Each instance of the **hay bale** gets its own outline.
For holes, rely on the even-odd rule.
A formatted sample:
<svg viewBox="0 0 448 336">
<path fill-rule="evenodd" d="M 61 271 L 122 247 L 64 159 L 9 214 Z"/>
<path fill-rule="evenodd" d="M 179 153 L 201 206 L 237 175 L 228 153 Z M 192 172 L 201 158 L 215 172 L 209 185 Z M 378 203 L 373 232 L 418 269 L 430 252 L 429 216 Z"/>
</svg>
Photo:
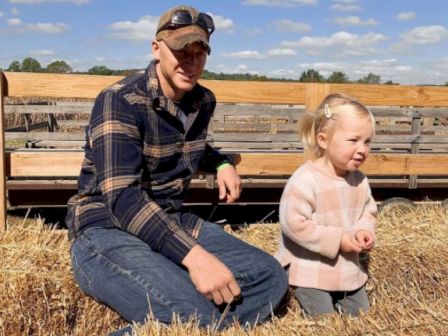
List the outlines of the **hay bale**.
<svg viewBox="0 0 448 336">
<path fill-rule="evenodd" d="M 370 255 L 364 257 L 363 262 L 368 266 L 370 277 L 367 288 L 371 304 L 370 311 L 358 318 L 342 317 L 335 315 L 310 319 L 304 318 L 297 303 L 291 295 L 283 308 L 283 314 L 269 323 L 246 330 L 236 325 L 221 333 L 198 329 L 194 321 L 183 323 L 176 322 L 171 326 L 165 326 L 153 320 L 138 328 L 136 335 L 254 335 L 311 335 L 444 335 L 448 334 L 448 249 L 446 245 L 448 238 L 448 212 L 439 205 L 421 204 L 407 212 L 389 211 L 380 214 L 378 224 L 376 247 Z M 0 240 L 0 317 L 0 335 L 102 335 L 127 324 L 106 307 L 100 305 L 80 292 L 73 280 L 70 269 L 69 244 L 64 230 L 51 229 L 40 220 L 25 220 L 15 217 L 9 230 Z M 271 253 L 276 250 L 279 228 L 277 224 L 253 224 L 238 230 L 231 230 L 233 234 Z"/>
</svg>

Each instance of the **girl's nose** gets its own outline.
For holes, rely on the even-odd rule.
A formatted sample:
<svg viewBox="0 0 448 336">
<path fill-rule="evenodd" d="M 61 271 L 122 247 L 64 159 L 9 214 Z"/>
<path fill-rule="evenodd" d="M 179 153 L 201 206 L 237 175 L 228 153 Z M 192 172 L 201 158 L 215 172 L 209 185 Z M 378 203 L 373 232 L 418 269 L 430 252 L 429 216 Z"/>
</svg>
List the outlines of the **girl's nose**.
<svg viewBox="0 0 448 336">
<path fill-rule="evenodd" d="M 365 154 L 369 152 L 370 150 L 370 145 L 368 144 L 362 143 L 362 145 L 361 143 L 359 147 L 358 145 L 358 152 Z"/>
</svg>

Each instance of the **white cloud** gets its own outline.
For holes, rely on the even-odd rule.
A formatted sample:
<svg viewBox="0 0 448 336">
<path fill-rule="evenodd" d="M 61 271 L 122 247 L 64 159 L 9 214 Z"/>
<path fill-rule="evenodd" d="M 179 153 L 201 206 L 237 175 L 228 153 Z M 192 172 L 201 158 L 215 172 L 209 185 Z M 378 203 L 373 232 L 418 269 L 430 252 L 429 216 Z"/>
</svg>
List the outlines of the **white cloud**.
<svg viewBox="0 0 448 336">
<path fill-rule="evenodd" d="M 358 12 L 362 10 L 361 6 L 357 4 L 357 0 L 333 0 L 334 4 L 331 7 L 332 10 L 344 12 Z"/>
<path fill-rule="evenodd" d="M 79 5 L 91 2 L 93 0 L 9 0 L 10 3 L 25 4 L 38 4 L 48 2 L 54 2 L 52 3 L 61 2 L 65 2 L 72 3 L 78 5 Z"/>
<path fill-rule="evenodd" d="M 109 28 L 112 32 L 111 36 L 116 39 L 135 41 L 149 41 L 153 39 L 156 33 L 159 17 L 147 15 L 140 18 L 136 21 L 120 21 L 110 24 Z M 211 14 L 213 17 L 215 25 L 217 29 L 231 31 L 234 25 L 232 20 L 216 15 Z"/>
<path fill-rule="evenodd" d="M 30 53 L 35 56 L 51 56 L 55 54 L 54 51 L 48 50 L 47 50 L 43 49 L 45 50 L 41 50 L 31 51 Z"/>
<path fill-rule="evenodd" d="M 255 75 L 258 74 L 258 71 L 253 70 L 249 70 L 248 66 L 242 64 L 235 67 L 231 68 L 225 65 L 221 64 L 217 66 L 217 72 L 228 73 L 228 74 L 241 73 L 247 73 Z"/>
<path fill-rule="evenodd" d="M 340 71 L 345 73 L 345 71 L 349 68 L 347 64 L 330 62 L 316 62 L 312 63 L 301 63 L 298 65 L 301 70 L 313 69 L 317 71 L 322 75 L 326 77 L 330 75 L 335 71 Z"/>
<path fill-rule="evenodd" d="M 343 55 L 366 55 L 379 53 L 381 52 L 373 47 L 378 43 L 384 41 L 387 37 L 382 34 L 369 33 L 362 36 L 343 31 L 340 31 L 328 37 L 312 36 L 306 36 L 296 41 L 285 41 L 281 43 L 281 47 L 292 48 L 299 48 L 304 49 L 306 53 L 313 55 L 321 54 L 330 50 L 337 50 L 337 53 Z"/>
<path fill-rule="evenodd" d="M 101 56 L 97 56 L 96 58 L 95 56 L 95 60 L 98 62 L 103 62 L 107 59 L 106 58 Z"/>
<path fill-rule="evenodd" d="M 261 28 L 257 27 L 250 29 L 246 31 L 246 35 L 251 36 L 255 36 L 260 34 L 264 31 Z"/>
<path fill-rule="evenodd" d="M 211 16 L 212 16 L 215 26 L 217 30 L 228 31 L 232 31 L 234 27 L 234 24 L 232 20 L 219 15 L 216 15 L 212 13 L 207 13 Z"/>
<path fill-rule="evenodd" d="M 222 56 L 231 58 L 244 59 L 262 59 L 266 58 L 257 51 L 251 50 L 247 50 L 245 51 L 231 52 L 227 53 L 223 53 Z"/>
<path fill-rule="evenodd" d="M 430 65 L 432 68 L 441 72 L 444 73 L 445 77 L 448 72 L 448 57 L 444 57 L 444 58 L 437 60 L 436 60 Z"/>
<path fill-rule="evenodd" d="M 437 43 L 443 40 L 448 38 L 448 32 L 446 28 L 442 26 L 438 25 L 434 25 L 430 26 L 423 26 L 417 27 L 407 32 L 400 35 L 403 43 L 408 44 L 416 44 L 420 45 Z"/>
<path fill-rule="evenodd" d="M 419 45 L 436 44 L 448 39 L 448 31 L 445 27 L 438 25 L 433 25 L 431 26 L 423 26 L 417 27 L 400 35 L 400 42 L 393 45 L 389 48 L 393 51 L 403 51 L 408 49 L 414 46 Z"/>
<path fill-rule="evenodd" d="M 156 17 L 147 15 L 142 17 L 136 22 L 128 21 L 120 21 L 109 25 L 109 29 L 113 31 L 112 37 L 117 39 L 139 41 L 146 41 L 151 40 L 154 38 L 156 31 L 159 18 L 160 17 Z"/>
<path fill-rule="evenodd" d="M 400 64 L 398 60 L 394 58 L 389 59 L 377 60 L 362 61 L 357 64 L 353 65 L 355 75 L 360 78 L 369 74 L 369 73 L 373 73 L 381 76 L 381 80 L 384 82 L 390 80 L 396 82 L 405 84 L 408 83 L 410 78 L 415 75 L 413 67 L 409 65 Z"/>
<path fill-rule="evenodd" d="M 346 17 L 338 17 L 333 20 L 334 23 L 339 25 L 352 26 L 372 26 L 379 25 L 377 21 L 373 19 L 362 20 L 360 17 L 356 16 L 348 16 Z"/>
<path fill-rule="evenodd" d="M 373 73 L 380 76 L 383 83 L 389 80 L 404 84 L 412 83 L 419 76 L 419 72 L 410 65 L 402 64 L 395 58 L 390 59 L 376 59 L 351 63 L 341 62 L 325 62 L 303 63 L 298 64 L 299 72 L 309 69 L 313 69 L 320 72 L 319 73 L 327 78 L 332 72 L 339 71 L 345 73 L 350 80 L 357 80 L 371 73 Z"/>
<path fill-rule="evenodd" d="M 272 49 L 268 51 L 267 55 L 275 57 L 276 56 L 293 56 L 297 55 L 297 51 L 293 49 L 289 48 L 278 48 L 276 49 Z"/>
<path fill-rule="evenodd" d="M 40 33 L 51 34 L 59 34 L 69 30 L 69 26 L 66 25 L 62 23 L 37 23 L 33 24 L 26 24 L 25 26 L 27 30 L 36 32 Z"/>
<path fill-rule="evenodd" d="M 4 17 L 3 11 L 2 13 L 0 10 L 0 17 Z"/>
<path fill-rule="evenodd" d="M 403 12 L 396 15 L 396 19 L 400 21 L 407 21 L 415 19 L 418 16 L 413 12 Z"/>
<path fill-rule="evenodd" d="M 25 23 L 20 19 L 16 18 L 12 18 L 7 20 L 7 24 L 12 27 L 16 32 L 20 33 L 33 32 L 47 34 L 60 34 L 65 32 L 69 30 L 69 26 L 65 24 L 61 23 Z"/>
<path fill-rule="evenodd" d="M 291 69 L 274 69 L 276 70 L 269 71 L 268 75 L 269 77 L 284 78 L 298 78 L 299 76 L 298 72 L 295 71 Z"/>
<path fill-rule="evenodd" d="M 279 7 L 293 7 L 309 5 L 316 5 L 318 2 L 318 0 L 246 0 L 242 2 L 243 5 L 254 6 L 258 6 Z"/>
<path fill-rule="evenodd" d="M 11 10 L 10 10 L 13 15 L 16 16 L 20 15 L 20 11 L 16 8 L 11 8 Z"/>
<path fill-rule="evenodd" d="M 13 26 L 21 26 L 23 23 L 21 19 L 15 18 L 10 18 L 12 19 L 7 19 L 6 21 L 8 25 Z"/>
<path fill-rule="evenodd" d="M 304 32 L 308 32 L 312 30 L 312 29 L 311 25 L 307 23 L 297 22 L 292 21 L 284 19 L 285 20 L 279 20 L 274 23 L 275 25 L 275 29 L 280 32 L 300 32 L 298 33 Z"/>
</svg>

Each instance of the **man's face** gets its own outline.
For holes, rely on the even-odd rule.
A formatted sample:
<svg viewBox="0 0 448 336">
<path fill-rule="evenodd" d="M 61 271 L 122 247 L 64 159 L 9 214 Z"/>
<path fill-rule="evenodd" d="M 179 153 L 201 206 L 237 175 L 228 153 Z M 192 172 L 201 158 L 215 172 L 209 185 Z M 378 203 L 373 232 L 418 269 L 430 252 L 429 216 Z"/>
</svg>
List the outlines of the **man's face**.
<svg viewBox="0 0 448 336">
<path fill-rule="evenodd" d="M 186 92 L 192 90 L 201 76 L 207 59 L 207 51 L 201 43 L 194 43 L 178 51 L 170 50 L 166 44 L 162 41 L 154 41 L 152 45 L 153 53 L 154 57 L 159 60 L 157 67 L 157 72 L 164 94 L 169 98 L 175 100 L 180 100 Z"/>
</svg>

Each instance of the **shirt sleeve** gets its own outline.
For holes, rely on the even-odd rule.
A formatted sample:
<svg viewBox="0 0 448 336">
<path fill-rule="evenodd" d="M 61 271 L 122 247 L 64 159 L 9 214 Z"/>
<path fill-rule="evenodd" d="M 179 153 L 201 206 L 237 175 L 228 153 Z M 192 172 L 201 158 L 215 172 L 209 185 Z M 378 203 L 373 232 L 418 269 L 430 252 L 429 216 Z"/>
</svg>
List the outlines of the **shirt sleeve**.
<svg viewBox="0 0 448 336">
<path fill-rule="evenodd" d="M 371 192 L 371 189 L 368 183 L 367 178 L 365 178 L 363 183 L 365 183 L 366 191 L 366 195 L 365 204 L 362 213 L 360 217 L 354 224 L 352 231 L 353 234 L 360 230 L 367 230 L 372 234 L 375 240 L 375 232 L 377 213 L 377 206 Z"/>
<path fill-rule="evenodd" d="M 217 167 L 222 164 L 227 163 L 234 164 L 232 157 L 229 155 L 222 154 L 211 146 L 210 144 L 206 144 L 205 153 L 203 159 L 202 159 L 198 169 L 205 172 L 213 173 L 217 173 Z"/>
<path fill-rule="evenodd" d="M 281 203 L 281 212 L 285 214 L 280 218 L 282 231 L 285 236 L 297 244 L 311 251 L 326 257 L 333 259 L 338 255 L 343 234 L 343 229 L 339 227 L 322 225 L 311 218 L 315 208 L 315 201 L 312 190 L 312 186 L 308 175 L 301 178 L 294 176 L 294 179 L 282 198 Z"/>
<path fill-rule="evenodd" d="M 174 217 L 170 216 L 153 201 L 141 187 L 143 168 L 143 123 L 139 118 L 140 114 L 114 91 L 110 90 L 104 92 L 98 97 L 93 109 L 91 121 L 92 143 L 92 151 L 98 182 L 102 192 L 104 202 L 114 225 L 138 237 L 147 243 L 153 250 L 158 251 L 175 262 L 180 264 L 184 257 L 196 243 L 195 239 L 183 229 Z"/>
</svg>

